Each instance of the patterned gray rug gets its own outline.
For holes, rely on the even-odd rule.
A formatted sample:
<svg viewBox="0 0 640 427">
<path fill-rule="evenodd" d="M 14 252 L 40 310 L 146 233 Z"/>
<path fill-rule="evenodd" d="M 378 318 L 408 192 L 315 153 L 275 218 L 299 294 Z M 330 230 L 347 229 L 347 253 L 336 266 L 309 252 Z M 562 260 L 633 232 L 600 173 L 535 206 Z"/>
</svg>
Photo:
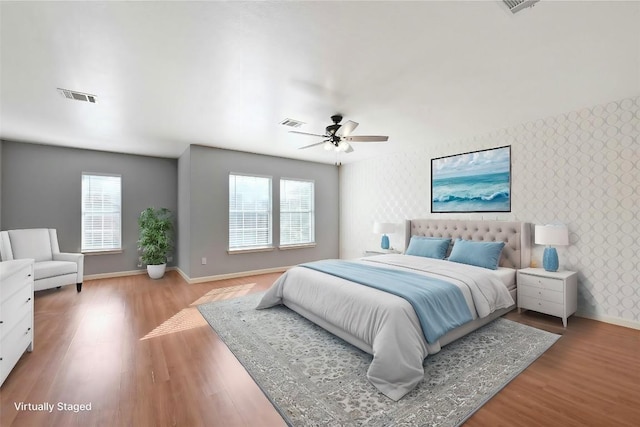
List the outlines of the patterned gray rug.
<svg viewBox="0 0 640 427">
<path fill-rule="evenodd" d="M 367 380 L 366 373 L 372 357 L 313 324 L 289 309 L 281 306 L 263 310 L 254 309 L 263 293 L 259 293 L 243 297 L 204 304 L 197 308 L 247 370 L 288 423 L 295 426 L 351 426 L 355 425 L 378 426 L 454 426 L 460 424 L 551 346 L 560 336 L 501 318 L 443 348 L 440 352 L 425 359 L 425 379 L 411 392 L 396 403 L 376 390 Z"/>
</svg>

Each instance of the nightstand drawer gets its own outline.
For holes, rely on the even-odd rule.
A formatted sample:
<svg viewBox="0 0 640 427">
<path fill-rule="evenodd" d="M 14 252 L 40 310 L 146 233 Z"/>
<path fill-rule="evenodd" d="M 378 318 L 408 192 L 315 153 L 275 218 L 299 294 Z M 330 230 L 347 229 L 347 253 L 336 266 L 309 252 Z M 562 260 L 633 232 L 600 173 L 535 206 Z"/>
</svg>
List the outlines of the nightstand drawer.
<svg viewBox="0 0 640 427">
<path fill-rule="evenodd" d="M 562 280 L 537 276 L 526 274 L 518 274 L 518 286 L 523 285 L 527 286 L 531 286 L 539 288 L 547 289 L 559 292 L 564 292 L 564 285 Z"/>
<path fill-rule="evenodd" d="M 543 288 L 526 285 L 521 284 L 518 288 L 519 297 L 528 297 L 540 299 L 551 302 L 559 304 L 564 304 L 564 297 L 563 293 Z"/>
<path fill-rule="evenodd" d="M 3 278 L 0 288 L 0 300 L 4 301 L 23 288 L 31 288 L 33 281 L 33 272 L 31 266 L 25 266 L 25 268 L 21 268 L 15 275 Z"/>
<path fill-rule="evenodd" d="M 564 316 L 564 305 L 532 297 L 524 296 L 518 297 L 518 307 L 531 310 L 551 315 L 560 317 Z"/>
<path fill-rule="evenodd" d="M 33 339 L 32 321 L 33 317 L 32 313 L 28 313 L 18 322 L 17 326 L 2 339 L 0 346 L 1 353 L 0 356 L 1 360 L 0 371 L 0 384 L 4 381 L 13 367 L 28 348 Z"/>
<path fill-rule="evenodd" d="M 33 311 L 33 292 L 31 286 L 24 286 L 21 289 L 0 305 L 0 321 L 2 322 L 0 325 L 0 338 L 2 338 L 14 328 L 24 314 Z"/>
</svg>

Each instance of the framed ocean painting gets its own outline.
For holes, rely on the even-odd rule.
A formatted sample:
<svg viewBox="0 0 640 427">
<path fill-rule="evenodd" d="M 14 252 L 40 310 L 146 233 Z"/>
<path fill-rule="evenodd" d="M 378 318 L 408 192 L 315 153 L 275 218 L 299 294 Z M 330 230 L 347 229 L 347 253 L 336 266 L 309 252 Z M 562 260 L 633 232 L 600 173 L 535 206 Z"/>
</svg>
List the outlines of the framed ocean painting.
<svg viewBox="0 0 640 427">
<path fill-rule="evenodd" d="M 504 146 L 496 148 L 431 159 L 431 211 L 435 213 L 472 212 L 511 212 L 511 146 Z"/>
</svg>

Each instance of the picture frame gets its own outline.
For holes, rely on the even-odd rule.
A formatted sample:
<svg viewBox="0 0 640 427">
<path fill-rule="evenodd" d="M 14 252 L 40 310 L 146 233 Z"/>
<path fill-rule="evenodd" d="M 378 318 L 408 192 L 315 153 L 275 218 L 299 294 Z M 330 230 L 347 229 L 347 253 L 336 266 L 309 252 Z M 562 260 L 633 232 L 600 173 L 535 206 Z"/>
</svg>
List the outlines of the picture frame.
<svg viewBox="0 0 640 427">
<path fill-rule="evenodd" d="M 511 212 L 511 145 L 469 152 L 431 159 L 431 213 L 505 212 Z"/>
</svg>

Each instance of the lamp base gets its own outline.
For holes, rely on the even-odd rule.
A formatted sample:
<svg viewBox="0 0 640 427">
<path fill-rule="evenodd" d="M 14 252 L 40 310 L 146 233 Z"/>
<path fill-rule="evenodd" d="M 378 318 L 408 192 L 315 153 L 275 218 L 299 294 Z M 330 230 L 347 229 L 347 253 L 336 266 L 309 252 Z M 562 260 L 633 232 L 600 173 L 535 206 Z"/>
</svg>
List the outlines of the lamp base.
<svg viewBox="0 0 640 427">
<path fill-rule="evenodd" d="M 551 247 L 545 247 L 543 255 L 543 266 L 546 271 L 554 272 L 558 270 L 559 262 L 557 252 L 555 248 Z"/>
<path fill-rule="evenodd" d="M 387 250 L 385 249 L 389 249 L 390 245 L 389 240 L 389 238 L 386 234 L 382 236 L 381 244 L 381 248 Z"/>
</svg>

